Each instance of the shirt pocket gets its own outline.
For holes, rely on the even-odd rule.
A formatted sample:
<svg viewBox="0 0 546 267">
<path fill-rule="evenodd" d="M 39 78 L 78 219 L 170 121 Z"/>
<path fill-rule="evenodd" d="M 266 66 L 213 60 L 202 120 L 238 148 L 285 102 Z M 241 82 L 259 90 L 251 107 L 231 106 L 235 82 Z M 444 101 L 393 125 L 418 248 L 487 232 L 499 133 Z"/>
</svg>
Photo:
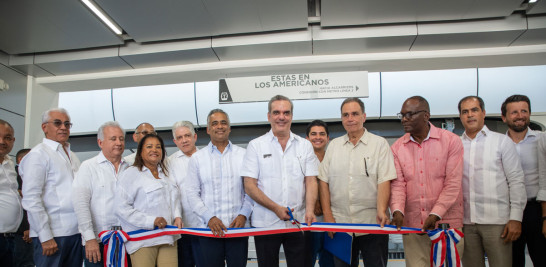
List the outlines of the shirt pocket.
<svg viewBox="0 0 546 267">
<path fill-rule="evenodd" d="M 165 194 L 163 185 L 159 183 L 150 183 L 145 189 L 147 204 L 148 207 L 153 210 L 157 209 L 161 204 L 165 205 L 167 204 L 164 193 Z"/>
</svg>

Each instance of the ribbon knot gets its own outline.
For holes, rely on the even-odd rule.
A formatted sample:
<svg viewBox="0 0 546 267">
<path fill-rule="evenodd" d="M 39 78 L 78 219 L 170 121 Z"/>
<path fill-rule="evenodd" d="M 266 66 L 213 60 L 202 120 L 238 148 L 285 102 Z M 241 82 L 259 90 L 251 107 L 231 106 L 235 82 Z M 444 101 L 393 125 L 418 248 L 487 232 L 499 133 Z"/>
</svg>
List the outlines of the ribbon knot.
<svg viewBox="0 0 546 267">
<path fill-rule="evenodd" d="M 456 245 L 461 240 L 464 235 L 463 233 L 456 229 L 448 229 L 444 230 L 440 229 L 436 229 L 428 232 L 428 234 L 432 242 L 431 253 L 431 259 L 430 259 L 432 267 L 461 267 L 461 261 Z"/>
<path fill-rule="evenodd" d="M 129 235 L 125 232 L 121 230 L 109 230 L 107 231 L 103 231 L 99 233 L 99 237 L 104 245 L 104 251 L 103 253 L 104 257 L 103 261 L 105 267 L 128 267 L 125 250 L 125 243 L 130 239 Z"/>
</svg>

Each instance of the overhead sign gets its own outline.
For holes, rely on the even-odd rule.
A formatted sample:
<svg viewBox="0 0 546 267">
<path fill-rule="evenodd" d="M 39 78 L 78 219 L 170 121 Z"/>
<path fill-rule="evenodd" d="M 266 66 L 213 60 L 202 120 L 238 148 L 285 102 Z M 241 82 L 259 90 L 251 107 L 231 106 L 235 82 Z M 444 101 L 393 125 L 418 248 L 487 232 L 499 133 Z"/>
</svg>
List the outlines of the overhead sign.
<svg viewBox="0 0 546 267">
<path fill-rule="evenodd" d="M 283 95 L 293 100 L 298 99 L 340 98 L 355 97 L 369 97 L 368 84 L 368 71 L 358 71 L 356 72 L 315 73 L 303 74 L 290 74 L 250 77 L 221 79 L 219 83 L 219 103 L 230 103 L 253 102 L 269 101 L 272 96 L 279 95 Z"/>
</svg>

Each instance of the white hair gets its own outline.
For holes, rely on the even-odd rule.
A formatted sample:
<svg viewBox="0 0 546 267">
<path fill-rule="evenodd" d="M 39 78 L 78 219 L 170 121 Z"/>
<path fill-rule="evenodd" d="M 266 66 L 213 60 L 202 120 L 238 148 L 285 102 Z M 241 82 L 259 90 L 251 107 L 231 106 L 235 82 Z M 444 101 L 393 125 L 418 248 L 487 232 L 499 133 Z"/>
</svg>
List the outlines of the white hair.
<svg viewBox="0 0 546 267">
<path fill-rule="evenodd" d="M 172 130 L 173 138 L 177 139 L 176 138 L 176 130 L 181 127 L 187 127 L 193 136 L 194 134 L 195 136 L 195 128 L 193 124 L 189 121 L 178 121 L 172 126 Z"/>
<path fill-rule="evenodd" d="M 104 129 L 107 127 L 116 127 L 120 129 L 122 132 L 124 137 L 125 135 L 125 131 L 118 122 L 114 121 L 110 121 L 103 123 L 98 130 L 97 137 L 99 140 L 104 141 Z"/>
<path fill-rule="evenodd" d="M 47 123 L 51 118 L 50 113 L 53 112 L 59 112 L 65 114 L 68 118 L 70 121 L 70 115 L 69 115 L 67 110 L 63 108 L 54 108 L 47 110 L 43 113 L 42 114 L 42 124 L 45 123 Z"/>
</svg>

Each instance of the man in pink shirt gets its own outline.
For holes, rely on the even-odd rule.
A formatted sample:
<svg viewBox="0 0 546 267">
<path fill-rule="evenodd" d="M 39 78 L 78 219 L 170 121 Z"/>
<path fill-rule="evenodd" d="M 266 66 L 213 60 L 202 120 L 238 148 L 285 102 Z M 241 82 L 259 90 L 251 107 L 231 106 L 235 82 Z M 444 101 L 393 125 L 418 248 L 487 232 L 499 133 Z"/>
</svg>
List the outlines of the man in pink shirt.
<svg viewBox="0 0 546 267">
<path fill-rule="evenodd" d="M 460 137 L 448 131 L 435 127 L 429 122 L 430 110 L 427 100 L 420 96 L 412 96 L 405 101 L 398 115 L 406 133 L 391 146 L 398 178 L 391 183 L 391 202 L 390 207 L 393 214 L 393 224 L 399 228 L 402 226 L 420 228 L 424 231 L 437 228 L 439 223 L 448 223 L 451 228 L 463 228 L 463 197 L 462 193 L 463 149 Z M 430 265 L 430 252 L 431 242 L 427 234 L 409 234 L 403 236 L 406 262 L 406 267 Z M 462 258 L 464 244 L 462 240 L 457 247 Z"/>
</svg>

